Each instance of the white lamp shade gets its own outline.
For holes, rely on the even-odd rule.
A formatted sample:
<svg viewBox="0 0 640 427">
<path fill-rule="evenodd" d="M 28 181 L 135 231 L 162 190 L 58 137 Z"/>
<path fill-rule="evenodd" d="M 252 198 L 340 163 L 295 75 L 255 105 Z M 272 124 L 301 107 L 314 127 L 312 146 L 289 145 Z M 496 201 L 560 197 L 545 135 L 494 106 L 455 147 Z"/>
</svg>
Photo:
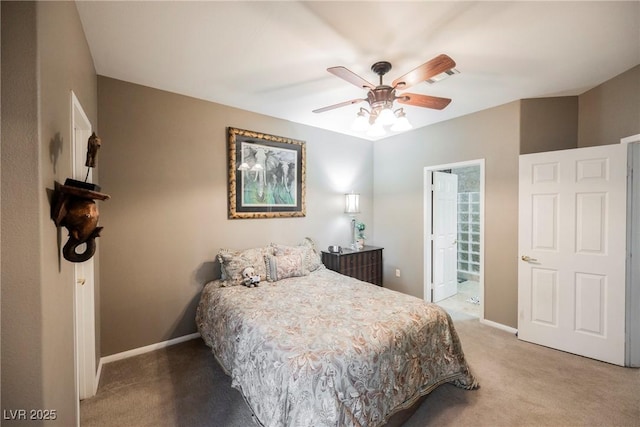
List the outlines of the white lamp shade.
<svg viewBox="0 0 640 427">
<path fill-rule="evenodd" d="M 388 126 L 394 124 L 396 120 L 396 116 L 390 108 L 385 108 L 380 111 L 380 112 L 376 120 L 376 124 L 379 124 L 383 126 Z"/>
<path fill-rule="evenodd" d="M 359 210 L 359 194 L 355 193 L 347 193 L 349 194 L 345 194 L 345 213 L 353 214 L 361 212 Z"/>
<path fill-rule="evenodd" d="M 395 132 L 399 132 L 406 131 L 412 129 L 412 126 L 406 117 L 406 116 L 403 115 L 397 119 L 396 123 L 392 125 L 390 129 Z"/>
<path fill-rule="evenodd" d="M 364 131 L 368 129 L 369 127 L 368 118 L 363 115 L 359 114 L 358 115 L 354 121 L 351 126 L 351 129 L 355 131 Z"/>
</svg>

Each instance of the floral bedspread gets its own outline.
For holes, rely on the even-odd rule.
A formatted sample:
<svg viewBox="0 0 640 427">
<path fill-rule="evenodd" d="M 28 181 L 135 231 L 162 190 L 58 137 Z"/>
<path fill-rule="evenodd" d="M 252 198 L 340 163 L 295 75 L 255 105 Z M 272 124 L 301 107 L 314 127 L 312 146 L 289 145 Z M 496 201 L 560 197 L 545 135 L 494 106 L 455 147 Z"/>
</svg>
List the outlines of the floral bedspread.
<svg viewBox="0 0 640 427">
<path fill-rule="evenodd" d="M 259 423 L 264 426 L 381 426 L 394 413 L 411 405 L 420 397 L 446 381 L 469 390 L 478 386 L 466 363 L 459 339 L 449 315 L 437 305 L 427 303 L 417 298 L 356 280 L 323 268 L 306 276 L 285 279 L 271 283 L 262 282 L 255 289 L 242 286 L 219 287 L 219 282 L 212 282 L 205 287 L 197 311 L 197 324 L 201 335 L 224 369 L 232 378 L 232 386 L 240 390 Z"/>
</svg>

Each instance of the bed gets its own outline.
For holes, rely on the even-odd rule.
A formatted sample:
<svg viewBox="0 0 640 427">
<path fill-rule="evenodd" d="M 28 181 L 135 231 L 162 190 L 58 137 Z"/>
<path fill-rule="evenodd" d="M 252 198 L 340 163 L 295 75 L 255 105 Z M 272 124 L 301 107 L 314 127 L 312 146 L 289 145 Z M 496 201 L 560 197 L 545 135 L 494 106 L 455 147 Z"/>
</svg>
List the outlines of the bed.
<svg viewBox="0 0 640 427">
<path fill-rule="evenodd" d="M 241 252 L 218 255 L 222 266 L 223 278 L 206 284 L 197 309 L 196 321 L 200 334 L 224 370 L 232 379 L 232 386 L 241 392 L 259 425 L 267 427 L 284 426 L 382 426 L 395 413 L 407 408 L 441 384 L 448 382 L 466 389 L 476 388 L 477 384 L 465 359 L 458 336 L 449 315 L 437 305 L 426 303 L 420 299 L 344 276 L 325 268 L 312 244 L 292 247 L 272 246 Z M 264 281 L 252 288 L 241 286 L 243 265 L 251 264 Z"/>
</svg>

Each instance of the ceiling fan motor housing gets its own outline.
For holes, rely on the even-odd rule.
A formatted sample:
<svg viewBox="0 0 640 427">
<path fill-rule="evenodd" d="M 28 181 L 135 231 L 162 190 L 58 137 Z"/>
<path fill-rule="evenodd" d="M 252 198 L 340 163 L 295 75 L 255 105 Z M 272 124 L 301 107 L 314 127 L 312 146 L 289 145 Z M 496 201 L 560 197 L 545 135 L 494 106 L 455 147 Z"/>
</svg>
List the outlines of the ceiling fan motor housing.
<svg viewBox="0 0 640 427">
<path fill-rule="evenodd" d="M 393 101 L 396 99 L 395 90 L 393 87 L 385 85 L 381 85 L 372 90 L 368 91 L 367 100 L 372 110 L 378 112 L 385 108 L 393 108 Z"/>
<path fill-rule="evenodd" d="M 375 63 L 371 67 L 372 71 L 379 75 L 380 81 L 379 85 L 374 89 L 372 89 L 368 92 L 367 99 L 372 111 L 371 115 L 375 118 L 379 114 L 381 110 L 387 108 L 392 109 L 394 100 L 396 99 L 395 92 L 395 88 L 387 85 L 383 85 L 382 80 L 383 80 L 383 76 L 391 70 L 392 66 L 388 61 L 380 61 Z"/>
</svg>

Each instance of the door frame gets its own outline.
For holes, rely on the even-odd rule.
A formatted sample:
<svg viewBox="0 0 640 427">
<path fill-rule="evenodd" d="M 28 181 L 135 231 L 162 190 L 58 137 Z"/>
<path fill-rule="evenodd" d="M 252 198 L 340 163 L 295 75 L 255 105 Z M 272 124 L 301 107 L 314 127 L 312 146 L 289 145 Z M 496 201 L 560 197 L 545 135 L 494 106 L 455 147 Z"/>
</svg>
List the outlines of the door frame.
<svg viewBox="0 0 640 427">
<path fill-rule="evenodd" d="M 96 372 L 95 323 L 95 297 L 94 293 L 95 277 L 95 271 L 89 285 L 81 287 L 78 285 L 80 266 L 74 263 L 73 283 L 74 313 L 74 359 L 76 380 L 75 385 L 75 395 L 77 407 L 78 423 L 79 421 L 79 400 L 96 395 L 98 379 L 99 373 Z M 71 91 L 71 154 L 71 164 L 72 178 L 84 181 L 84 177 L 76 176 L 76 164 L 79 160 L 76 155 L 78 144 L 82 144 L 84 141 L 76 139 L 76 129 L 80 129 L 84 135 L 91 136 L 92 126 L 78 99 L 73 91 Z"/>
<path fill-rule="evenodd" d="M 432 247 L 431 243 L 432 227 L 432 214 L 433 210 L 432 195 L 432 172 L 447 169 L 454 169 L 471 166 L 478 166 L 480 170 L 480 263 L 479 281 L 480 309 L 479 321 L 484 321 L 485 294 L 484 289 L 484 275 L 485 255 L 484 251 L 485 209 L 485 158 L 445 164 L 424 167 L 423 174 L 423 231 L 423 252 L 424 256 L 423 263 L 423 299 L 428 302 L 432 302 Z"/>
<path fill-rule="evenodd" d="M 626 291 L 626 314 L 625 323 L 626 327 L 625 342 L 625 366 L 634 367 L 640 367 L 640 263 L 632 261 L 632 253 L 638 258 L 640 251 L 640 133 L 621 139 L 621 144 L 628 144 L 628 170 L 627 183 L 628 187 L 627 198 L 627 228 Z"/>
</svg>

